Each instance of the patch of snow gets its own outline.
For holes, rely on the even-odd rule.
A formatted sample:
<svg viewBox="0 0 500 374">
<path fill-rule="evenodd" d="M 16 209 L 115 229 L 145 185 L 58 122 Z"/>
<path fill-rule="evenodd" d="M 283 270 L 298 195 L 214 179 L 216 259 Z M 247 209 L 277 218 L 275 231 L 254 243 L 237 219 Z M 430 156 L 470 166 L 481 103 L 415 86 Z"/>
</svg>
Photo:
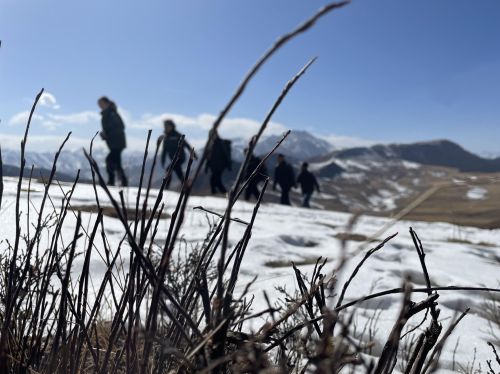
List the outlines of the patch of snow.
<svg viewBox="0 0 500 374">
<path fill-rule="evenodd" d="M 500 280 L 499 263 L 500 247 L 481 248 L 464 243 L 450 243 L 448 239 L 456 236 L 457 226 L 446 223 L 397 221 L 380 239 L 396 232 L 401 234 L 366 261 L 346 293 L 346 302 L 367 294 L 401 286 L 403 274 L 411 274 L 416 287 L 423 283 L 419 260 L 407 229 L 411 225 L 419 234 L 427 254 L 427 266 L 433 283 L 442 286 L 496 286 Z M 341 244 L 334 236 L 345 231 L 353 215 L 346 213 L 289 207 L 265 203 L 260 208 L 247 252 L 241 265 L 241 273 L 235 293 L 242 292 L 255 275 L 259 277 L 248 291 L 256 296 L 253 305 L 255 313 L 268 307 L 262 292 L 266 291 L 271 300 L 280 297 L 275 287 L 285 285 L 293 290 L 295 279 L 290 268 L 272 268 L 265 265 L 270 261 L 324 257 L 330 259 L 323 270 L 327 274 L 335 269 L 343 251 Z M 464 366 L 473 360 L 475 347 L 477 351 L 476 362 L 483 363 L 492 356 L 486 342 L 491 338 L 490 323 L 480 311 L 489 295 L 476 292 L 455 291 L 442 292 L 440 299 L 441 319 L 446 327 L 452 317 L 462 310 L 465 305 L 472 307 L 472 312 L 460 323 L 443 352 L 441 373 L 450 372 L 456 340 L 461 337 L 463 343 L 457 347 L 456 355 Z M 196 245 L 204 240 L 207 228 L 207 214 L 192 207 L 201 206 L 222 214 L 228 202 L 224 198 L 192 196 L 189 201 L 180 235 L 188 242 Z M 363 326 L 378 306 L 385 308 L 374 338 L 374 351 L 381 348 L 392 327 L 401 307 L 401 297 L 397 295 L 358 305 L 356 325 Z M 5 187 L 0 216 L 1 238 L 0 251 L 6 251 L 7 241 L 12 242 L 15 235 L 15 208 L 16 178 L 4 178 Z M 462 236 L 472 243 L 500 243 L 500 230 L 486 230 L 460 227 Z M 361 216 L 356 223 L 355 231 L 370 237 L 391 221 L 381 217 Z M 344 251 L 353 256 L 340 276 L 338 284 L 342 285 L 364 254 L 358 251 L 361 243 L 349 241 Z M 105 216 L 104 220 L 110 246 L 115 249 L 123 235 L 123 227 L 117 219 Z M 382 209 L 395 208 L 394 192 L 382 188 L 372 202 Z M 78 184 L 73 197 L 80 204 L 94 204 L 92 185 Z M 235 205 L 232 216 L 249 221 L 254 204 L 239 202 Z M 91 260 L 91 271 L 94 282 L 98 282 L 107 269 L 96 254 Z M 65 243 L 71 243 L 76 217 L 70 212 L 61 234 Z M 43 185 L 35 181 L 31 187 L 30 203 L 38 209 L 43 195 Z M 51 198 L 58 210 L 69 185 L 62 185 L 62 191 L 57 185 L 50 189 Z M 179 195 L 175 192 L 167 191 L 164 199 L 166 213 L 172 213 Z M 234 222 L 231 226 L 229 241 L 234 244 L 241 236 L 246 226 Z M 159 224 L 158 242 L 164 241 L 168 231 L 169 219 L 162 219 Z M 135 205 L 136 188 L 125 189 L 124 201 L 131 206 Z M 22 216 L 19 222 L 26 227 L 27 194 L 23 191 L 21 205 Z M 95 221 L 96 214 L 82 212 L 83 225 Z M 98 188 L 102 206 L 110 204 L 102 189 Z M 311 274 L 315 264 L 299 266 L 302 272 Z M 474 197 L 486 195 L 477 188 L 470 191 Z M 77 243 L 77 251 L 85 250 L 84 240 Z M 80 257 L 75 260 L 75 271 L 83 265 Z M 416 294 L 411 298 L 420 302 L 426 295 Z M 126 267 L 128 250 L 124 249 L 122 261 Z M 114 187 L 111 192 L 117 197 L 120 190 Z M 96 239 L 96 245 L 100 251 L 103 243 Z M 409 326 L 417 325 L 417 321 L 409 321 Z"/>
<path fill-rule="evenodd" d="M 358 182 L 360 182 L 364 180 L 366 176 L 362 173 L 342 173 L 340 177 L 340 178 L 344 179 L 351 180 Z"/>
<path fill-rule="evenodd" d="M 386 189 L 379 190 L 377 195 L 373 195 L 368 197 L 369 202 L 375 211 L 390 211 L 396 208 L 397 206 L 395 202 L 394 194 Z"/>
<path fill-rule="evenodd" d="M 333 157 L 325 161 L 316 163 L 310 165 L 311 170 L 318 170 L 323 168 L 333 163 L 337 164 L 339 166 L 345 170 L 349 172 L 368 171 L 370 170 L 372 165 L 366 164 L 359 161 L 348 159 L 342 159 Z"/>
<path fill-rule="evenodd" d="M 431 174 L 432 176 L 437 178 L 441 178 L 446 176 L 446 173 L 441 171 L 432 171 Z"/>
<path fill-rule="evenodd" d="M 418 169 L 422 166 L 421 165 L 417 163 L 404 160 L 401 162 L 404 167 L 408 169 Z"/>
<path fill-rule="evenodd" d="M 357 169 L 364 171 L 368 171 L 370 170 L 370 166 L 354 160 L 345 160 L 345 164 L 346 164 L 348 168 L 352 168 Z"/>
<path fill-rule="evenodd" d="M 486 197 L 488 193 L 488 190 L 484 188 L 480 187 L 475 187 L 468 190 L 468 191 L 466 195 L 468 199 L 473 200 L 484 200 Z"/>
<path fill-rule="evenodd" d="M 461 179 L 453 178 L 452 181 L 454 184 L 459 185 L 465 185 L 467 182 Z"/>
<path fill-rule="evenodd" d="M 400 184 L 394 181 L 387 181 L 387 182 L 400 196 L 404 196 L 408 195 L 409 191 L 407 187 L 403 186 Z"/>
</svg>

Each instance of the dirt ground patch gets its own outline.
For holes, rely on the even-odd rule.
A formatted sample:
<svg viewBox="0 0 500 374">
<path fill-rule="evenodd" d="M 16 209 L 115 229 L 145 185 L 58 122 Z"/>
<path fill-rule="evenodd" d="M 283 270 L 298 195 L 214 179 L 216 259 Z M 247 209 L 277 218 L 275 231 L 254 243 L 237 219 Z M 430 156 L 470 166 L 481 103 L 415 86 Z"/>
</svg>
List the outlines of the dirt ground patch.
<svg viewBox="0 0 500 374">
<path fill-rule="evenodd" d="M 447 242 L 451 243 L 462 244 L 476 245 L 484 247 L 495 247 L 495 245 L 494 243 L 486 242 L 483 241 L 475 243 L 465 239 L 452 238 L 448 238 L 447 241 Z"/>
<path fill-rule="evenodd" d="M 406 215 L 403 219 L 433 222 L 447 222 L 462 226 L 471 226 L 486 229 L 493 229 L 500 228 L 500 184 L 492 182 L 485 177 L 466 185 L 449 185 L 440 189 L 432 196 Z M 476 199 L 471 198 L 467 196 L 475 188 L 479 188 L 485 191 L 484 197 Z"/>
<path fill-rule="evenodd" d="M 318 259 L 317 257 L 304 257 L 304 258 L 297 260 L 274 260 L 268 261 L 264 263 L 264 266 L 271 268 L 278 268 L 291 267 L 292 265 L 292 261 L 296 266 L 311 265 L 316 264 L 316 263 Z"/>
<path fill-rule="evenodd" d="M 77 211 L 97 214 L 98 210 L 97 206 L 81 205 L 72 205 L 71 208 L 73 211 Z M 105 206 L 101 206 L 103 211 L 103 215 L 113 218 L 119 218 L 118 215 L 113 207 Z M 135 217 L 135 209 L 127 208 L 126 213 L 129 220 L 133 220 Z M 164 212 L 163 211 L 160 218 L 165 219 L 170 218 L 170 215 Z M 151 210 L 147 210 L 147 218 L 151 214 Z M 141 213 L 139 211 L 139 218 Z"/>
<path fill-rule="evenodd" d="M 368 237 L 362 234 L 361 234 L 343 232 L 335 235 L 336 238 L 343 241 L 350 241 L 365 242 L 370 240 Z"/>
</svg>

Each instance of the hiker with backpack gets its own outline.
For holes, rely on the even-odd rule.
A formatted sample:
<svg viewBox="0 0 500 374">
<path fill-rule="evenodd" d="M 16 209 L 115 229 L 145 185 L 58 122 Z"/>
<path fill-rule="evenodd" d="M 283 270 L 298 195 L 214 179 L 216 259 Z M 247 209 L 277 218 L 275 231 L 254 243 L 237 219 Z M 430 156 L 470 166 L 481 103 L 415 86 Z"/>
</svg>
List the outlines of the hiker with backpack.
<svg viewBox="0 0 500 374">
<path fill-rule="evenodd" d="M 124 187 L 128 186 L 128 180 L 122 166 L 121 153 L 126 147 L 125 127 L 122 119 L 118 113 L 116 104 L 108 98 L 104 96 L 98 100 L 98 105 L 101 110 L 101 116 L 102 130 L 100 133 L 101 138 L 105 141 L 109 149 L 109 153 L 106 158 L 106 168 L 108 175 L 108 186 L 115 186 L 115 179 L 116 173 L 121 180 L 121 186 Z"/>
<path fill-rule="evenodd" d="M 227 193 L 227 190 L 223 184 L 222 179 L 222 175 L 225 170 L 231 170 L 232 165 L 231 154 L 231 140 L 221 139 L 216 131 L 212 136 L 207 155 L 206 172 L 210 170 L 211 174 L 210 179 L 210 185 L 212 194 L 216 194 L 219 192 L 223 194 Z"/>
<path fill-rule="evenodd" d="M 166 119 L 164 122 L 164 130 L 163 139 L 159 139 L 163 144 L 161 156 L 161 162 L 164 169 L 168 158 L 169 158 L 171 163 L 173 162 L 176 154 L 180 145 L 180 141 L 182 136 L 176 129 L 174 121 L 170 119 Z M 174 165 L 172 165 L 173 171 L 177 176 L 181 183 L 184 181 L 184 173 L 182 167 L 186 159 L 186 154 L 185 150 L 191 151 L 191 146 L 184 140 L 182 145 L 182 149 L 179 150 L 179 156 Z M 166 188 L 169 188 L 172 179 L 170 175 L 166 183 Z"/>
<path fill-rule="evenodd" d="M 249 180 L 247 187 L 246 186 L 244 197 L 246 201 L 250 200 L 253 195 L 257 201 L 260 195 L 260 191 L 258 187 L 259 183 L 265 181 L 267 172 L 268 171 L 264 163 L 261 168 L 257 174 L 253 178 Z M 245 180 L 248 180 L 261 162 L 261 159 L 253 154 L 252 154 L 248 162 L 246 169 L 245 176 Z M 245 154 L 249 151 L 245 148 L 244 152 Z"/>
<path fill-rule="evenodd" d="M 292 166 L 285 160 L 285 156 L 282 154 L 278 154 L 277 159 L 278 163 L 275 169 L 274 182 L 273 186 L 273 190 L 275 190 L 278 183 L 281 189 L 281 193 L 280 204 L 285 205 L 291 205 L 289 194 L 291 188 L 295 186 L 295 174 Z"/>
<path fill-rule="evenodd" d="M 303 201 L 302 206 L 310 209 L 310 200 L 315 190 L 319 193 L 320 191 L 320 187 L 315 176 L 308 170 L 308 163 L 304 162 L 302 165 L 300 174 L 297 178 L 297 184 L 299 184 L 301 188 L 303 197 Z"/>
</svg>

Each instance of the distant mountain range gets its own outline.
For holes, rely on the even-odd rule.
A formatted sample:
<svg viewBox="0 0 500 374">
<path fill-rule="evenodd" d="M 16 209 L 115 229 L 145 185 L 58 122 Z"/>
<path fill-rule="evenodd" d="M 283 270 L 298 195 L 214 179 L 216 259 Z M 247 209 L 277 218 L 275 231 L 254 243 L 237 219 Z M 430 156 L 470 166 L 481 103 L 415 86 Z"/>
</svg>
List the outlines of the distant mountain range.
<svg viewBox="0 0 500 374">
<path fill-rule="evenodd" d="M 333 151 L 327 154 L 310 159 L 311 162 L 318 165 L 317 169 L 320 174 L 332 177 L 342 172 L 341 160 L 358 160 L 360 159 L 381 162 L 387 161 L 402 160 L 417 163 L 423 165 L 438 166 L 456 169 L 461 172 L 500 172 L 500 158 L 493 158 L 493 159 L 481 157 L 466 150 L 459 145 L 447 140 L 435 140 L 437 141 L 421 142 L 406 144 L 375 145 L 370 147 L 358 147 Z"/>
<path fill-rule="evenodd" d="M 321 177 L 330 178 L 343 173 L 342 161 L 355 160 L 361 159 L 382 162 L 386 161 L 403 160 L 424 165 L 432 165 L 453 168 L 463 172 L 500 172 L 500 158 L 487 158 L 481 157 L 466 150 L 457 144 L 447 140 L 442 140 L 404 144 L 375 145 L 370 147 L 360 147 L 336 150 L 332 144 L 305 131 L 293 131 L 283 143 L 276 153 L 284 153 L 292 163 L 297 164 L 303 161 L 309 161 Z M 69 180 L 73 179 L 77 169 L 81 169 L 81 178 L 86 181 L 91 179 L 90 167 L 81 150 L 62 152 L 57 166 L 58 179 Z M 48 175 L 52 167 L 54 154 L 49 152 L 26 152 L 26 173 L 30 173 L 31 165 L 35 166 L 34 173 L 35 177 Z M 138 172 L 142 163 L 143 152 L 132 152 L 124 151 L 123 162 L 130 175 L 132 184 L 138 183 Z M 18 175 L 19 169 L 20 150 L 3 149 L 4 175 Z M 263 155 L 269 152 L 282 137 L 273 135 L 263 138 L 256 148 L 256 154 Z M 237 163 L 241 162 L 244 154 L 243 150 L 247 143 L 241 139 L 234 139 L 232 152 L 233 160 Z M 98 148 L 94 153 L 94 157 L 100 165 L 104 165 L 105 151 Z"/>
<path fill-rule="evenodd" d="M 495 197 L 500 195 L 495 189 L 500 176 L 488 174 L 500 172 L 500 158 L 485 158 L 472 153 L 449 140 L 441 140 L 408 144 L 394 144 L 338 149 L 328 142 L 302 130 L 290 134 L 277 153 L 283 153 L 297 171 L 303 161 L 308 161 L 313 172 L 318 176 L 323 191 L 313 199 L 314 206 L 318 208 L 354 212 L 368 212 L 372 214 L 392 214 L 404 208 L 422 194 L 437 185 L 447 186 L 443 192 L 412 217 L 421 220 L 445 220 L 484 227 L 500 227 L 500 220 L 496 219 L 500 206 Z M 82 151 L 63 151 L 58 160 L 56 178 L 62 181 L 72 181 L 80 168 L 80 181 L 90 181 L 92 176 L 89 165 Z M 25 176 L 29 176 L 34 164 L 33 177 L 45 179 L 49 176 L 55 153 L 45 152 L 27 152 Z M 138 185 L 144 153 L 125 150 L 122 161 L 128 174 L 130 186 Z M 248 142 L 242 139 L 234 139 L 232 145 L 233 168 L 222 177 L 228 188 L 234 179 L 241 163 Z M 4 176 L 19 176 L 20 150 L 2 149 L 3 171 Z M 262 156 L 268 153 L 277 143 L 279 136 L 269 136 L 262 139 L 255 154 Z M 194 188 L 196 194 L 205 194 L 209 192 L 208 174 L 202 172 Z M 469 201 L 470 189 L 482 182 L 479 188 L 487 192 L 484 198 Z M 96 149 L 93 155 L 105 175 L 104 162 L 107 152 L 102 149 Z M 164 171 L 159 162 L 155 169 L 154 188 L 160 185 Z M 264 200 L 272 203 L 278 201 L 278 193 L 269 189 Z M 267 161 L 268 174 L 272 177 L 276 158 L 276 153 Z M 146 164 L 147 173 L 152 168 L 151 149 Z M 297 205 L 301 196 L 294 192 L 291 197 Z M 471 217 L 481 217 L 481 222 L 471 222 Z M 174 177 L 173 188 L 177 188 L 177 181 Z M 491 212 L 490 216 L 485 216 L 485 212 Z"/>
<path fill-rule="evenodd" d="M 281 153 L 298 160 L 309 160 L 309 159 L 327 154 L 335 150 L 335 146 L 329 142 L 313 135 L 306 131 L 293 131 L 288 136 L 277 151 L 277 153 Z M 265 138 L 256 146 L 256 154 L 266 154 L 274 147 L 281 138 L 281 136 L 272 135 Z"/>
</svg>

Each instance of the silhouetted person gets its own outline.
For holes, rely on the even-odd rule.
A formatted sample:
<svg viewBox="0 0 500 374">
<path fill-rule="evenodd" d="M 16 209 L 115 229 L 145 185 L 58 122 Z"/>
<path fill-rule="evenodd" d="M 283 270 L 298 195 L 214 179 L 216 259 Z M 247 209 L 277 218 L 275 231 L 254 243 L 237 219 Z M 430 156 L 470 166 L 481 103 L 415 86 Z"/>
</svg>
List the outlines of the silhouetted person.
<svg viewBox="0 0 500 374">
<path fill-rule="evenodd" d="M 276 190 L 276 185 L 279 184 L 281 189 L 281 194 L 280 203 L 284 205 L 291 205 L 289 194 L 292 187 L 295 186 L 295 174 L 292 166 L 285 160 L 285 156 L 280 153 L 277 157 L 278 163 L 275 169 L 275 173 L 274 180 L 273 190 Z"/>
<path fill-rule="evenodd" d="M 206 167 L 206 171 L 211 170 L 210 185 L 212 194 L 216 194 L 218 192 L 225 194 L 227 190 L 222 182 L 222 174 L 226 169 L 231 170 L 231 146 L 230 141 L 221 139 L 217 133 L 215 133 L 208 150 Z"/>
<path fill-rule="evenodd" d="M 102 139 L 105 141 L 109 149 L 109 153 L 106 158 L 106 168 L 108 175 L 108 185 L 114 186 L 116 173 L 121 180 L 121 186 L 128 186 L 128 181 L 123 169 L 121 159 L 121 153 L 126 147 L 126 141 L 124 124 L 122 119 L 118 113 L 116 104 L 107 97 L 101 97 L 98 101 L 98 105 L 101 109 L 102 121 L 102 130 L 100 134 Z"/>
<path fill-rule="evenodd" d="M 301 188 L 303 197 L 303 201 L 302 206 L 309 208 L 310 206 L 310 201 L 315 189 L 320 193 L 320 188 L 316 178 L 308 169 L 308 163 L 304 162 L 302 165 L 300 174 L 297 178 L 297 184 L 299 184 Z"/>
<path fill-rule="evenodd" d="M 245 191 L 245 195 L 244 196 L 246 201 L 250 200 L 252 196 L 258 199 L 260 195 L 260 191 L 258 187 L 258 184 L 266 179 L 265 176 L 267 173 L 267 169 L 264 163 L 258 174 L 254 175 L 256 176 L 250 180 Z M 250 157 L 249 162 L 247 166 L 245 176 L 246 181 L 252 174 L 260 163 L 261 159 L 252 154 Z M 245 148 L 245 155 L 247 151 Z"/>
<path fill-rule="evenodd" d="M 168 119 L 164 121 L 164 131 L 163 146 L 161 156 L 161 162 L 164 168 L 167 160 L 167 155 L 172 163 L 174 159 L 180 144 L 180 140 L 182 135 L 176 129 L 175 123 L 172 120 Z M 191 148 L 189 144 L 184 139 L 183 147 L 180 151 L 179 157 L 173 166 L 173 170 L 182 184 L 184 179 L 184 175 L 182 166 L 186 159 L 186 155 L 185 148 L 190 152 Z M 167 181 L 166 188 L 170 187 L 171 177 Z"/>
</svg>

